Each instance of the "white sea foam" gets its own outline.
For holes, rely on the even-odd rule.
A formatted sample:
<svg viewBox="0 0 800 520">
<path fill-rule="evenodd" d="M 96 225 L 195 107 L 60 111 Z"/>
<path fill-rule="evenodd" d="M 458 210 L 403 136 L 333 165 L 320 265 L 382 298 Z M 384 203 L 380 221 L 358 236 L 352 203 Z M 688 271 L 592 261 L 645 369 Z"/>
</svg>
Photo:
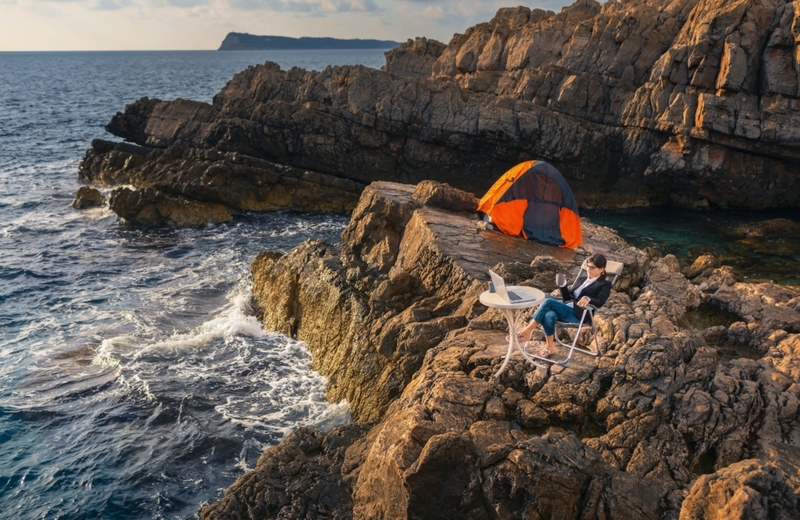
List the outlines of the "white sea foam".
<svg viewBox="0 0 800 520">
<path fill-rule="evenodd" d="M 310 356 L 304 343 L 281 337 L 280 343 L 276 344 L 267 352 L 262 350 L 253 353 L 252 357 L 260 358 L 267 361 L 266 365 L 280 366 L 280 370 L 265 370 L 252 373 L 247 376 L 250 387 L 261 388 L 252 394 L 237 394 L 228 396 L 225 403 L 217 406 L 216 410 L 229 420 L 246 428 L 272 432 L 281 438 L 300 426 L 328 429 L 346 423 L 349 419 L 349 404 L 344 401 L 333 405 L 326 401 L 324 391 L 327 379 L 310 368 Z M 243 363 L 247 363 L 247 359 L 239 359 Z"/>
<path fill-rule="evenodd" d="M 230 305 L 223 315 L 204 324 L 204 328 L 210 332 L 222 332 L 223 336 L 244 335 L 255 337 L 261 337 L 267 334 L 264 330 L 262 325 L 252 313 L 252 309 L 250 303 L 252 299 L 252 289 L 249 285 L 245 290 L 234 294 L 230 300 Z"/>
<path fill-rule="evenodd" d="M 136 312 L 125 312 L 126 319 L 135 324 L 140 333 L 122 335 L 102 341 L 93 360 L 96 364 L 121 366 L 120 383 L 155 401 L 163 392 L 174 393 L 176 387 L 186 394 L 208 395 L 212 400 L 222 400 L 213 408 L 225 419 L 249 431 L 261 432 L 274 442 L 300 426 L 328 429 L 349 421 L 349 405 L 345 402 L 332 405 L 326 401 L 324 394 L 326 379 L 311 368 L 311 357 L 304 343 L 295 341 L 279 334 L 264 331 L 260 322 L 251 314 L 251 283 L 242 281 L 228 294 L 227 303 L 216 312 L 213 318 L 188 331 L 177 331 L 163 339 L 157 329 L 152 330 L 139 320 Z M 169 374 L 170 389 L 160 380 L 166 369 Z"/>
<path fill-rule="evenodd" d="M 251 293 L 250 287 L 241 287 L 229 296 L 229 302 L 222 310 L 218 316 L 187 332 L 173 334 L 170 338 L 155 342 L 142 348 L 134 357 L 135 360 L 162 350 L 180 350 L 207 345 L 217 339 L 229 340 L 235 336 L 241 336 L 262 337 L 268 334 L 263 328 L 261 324 L 251 313 L 250 305 Z"/>
<path fill-rule="evenodd" d="M 120 366 L 119 351 L 121 345 L 130 345 L 136 341 L 135 337 L 128 335 L 105 339 L 102 341 L 97 349 L 91 363 L 103 366 Z"/>
<path fill-rule="evenodd" d="M 102 205 L 104 206 L 100 206 L 86 209 L 81 211 L 83 218 L 86 218 L 87 220 L 98 221 L 107 219 L 112 218 L 116 218 L 116 214 L 106 205 Z"/>
</svg>

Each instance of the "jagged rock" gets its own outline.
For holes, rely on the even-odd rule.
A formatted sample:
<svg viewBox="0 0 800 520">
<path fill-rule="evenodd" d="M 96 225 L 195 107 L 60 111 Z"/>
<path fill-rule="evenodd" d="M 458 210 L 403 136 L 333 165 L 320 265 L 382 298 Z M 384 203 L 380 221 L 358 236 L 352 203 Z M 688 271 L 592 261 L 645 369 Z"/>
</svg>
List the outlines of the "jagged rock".
<svg viewBox="0 0 800 520">
<path fill-rule="evenodd" d="M 730 266 L 723 265 L 706 271 L 694 278 L 692 282 L 699 285 L 699 289 L 705 293 L 714 293 L 721 287 L 726 286 L 730 286 L 738 282 L 743 281 L 743 277 Z"/>
<path fill-rule="evenodd" d="M 653 262 L 654 268 L 648 274 L 648 279 L 651 290 L 656 292 L 660 295 L 668 296 L 672 302 L 682 309 L 689 307 L 696 307 L 701 301 L 700 291 L 698 287 L 689 282 L 680 272 L 680 268 L 677 259 L 674 255 L 666 255 L 665 257 L 659 258 Z M 669 313 L 674 316 L 675 311 Z"/>
<path fill-rule="evenodd" d="M 707 333 L 686 326 L 685 309 L 701 299 L 698 288 L 681 275 L 674 257 L 653 255 L 628 246 L 610 230 L 582 220 L 586 244 L 574 253 L 475 228 L 473 219 L 413 201 L 414 187 L 382 182 L 367 187 L 339 246 L 311 240 L 286 255 L 264 253 L 253 263 L 254 297 L 263 310 L 265 327 L 292 333 L 307 342 L 317 368 L 330 379 L 329 397 L 349 399 L 356 421 L 378 421 L 345 450 L 341 470 L 331 464 L 327 496 L 336 496 L 330 516 L 360 518 L 611 518 L 648 519 L 709 518 L 721 511 L 743 519 L 763 511 L 776 517 L 796 510 L 800 489 L 800 333 L 775 327 L 792 325 L 788 312 L 798 313 L 800 289 L 768 285 L 726 284 L 710 297 L 720 306 L 726 301 L 747 319 Z M 515 354 L 501 378 L 492 378 L 506 351 L 504 319 L 477 302 L 487 268 L 495 267 L 512 283 L 533 284 L 550 291 L 556 270 L 575 273 L 583 259 L 594 251 L 625 262 L 626 267 L 605 307 L 596 316 L 601 357 L 575 356 L 568 366 L 536 370 Z M 309 515 L 299 493 L 285 500 L 287 485 L 262 473 L 245 475 L 212 511 L 220 518 L 263 509 L 267 496 L 284 505 L 284 515 Z M 293 438 L 267 451 L 264 458 L 281 458 L 302 486 L 320 474 Z M 751 345 L 754 356 L 720 357 L 718 350 L 706 344 L 705 337 Z"/>
<path fill-rule="evenodd" d="M 700 276 L 708 277 L 713 269 L 720 267 L 720 260 L 709 254 L 705 254 L 698 257 L 691 266 L 683 270 L 683 274 L 690 279 L 694 279 Z"/>
<path fill-rule="evenodd" d="M 184 149 L 176 146 L 165 149 L 150 149 L 129 144 L 95 140 L 81 163 L 79 173 L 82 180 L 106 186 L 129 185 L 163 193 L 166 198 L 177 196 L 191 202 L 197 202 L 190 207 L 197 210 L 202 207 L 214 208 L 215 214 L 209 214 L 206 220 L 220 222 L 219 208 L 224 205 L 232 210 L 261 211 L 286 208 L 298 210 L 317 210 L 344 213 L 353 209 L 363 188 L 359 183 L 333 176 L 285 166 L 237 153 L 221 153 L 214 150 Z M 190 221 L 204 221 L 201 215 L 195 215 Z"/>
<path fill-rule="evenodd" d="M 724 284 L 709 296 L 714 301 L 724 308 L 743 317 L 746 322 L 758 325 L 761 335 L 768 335 L 777 330 L 783 330 L 794 333 L 800 333 L 800 298 L 796 289 L 771 283 L 751 284 L 738 282 L 733 284 Z"/>
<path fill-rule="evenodd" d="M 419 183 L 416 188 L 412 196 L 414 200 L 423 205 L 428 205 L 440 208 L 454 211 L 473 212 L 477 211 L 478 202 L 474 195 L 452 187 L 447 184 L 443 184 L 435 181 L 427 180 Z"/>
<path fill-rule="evenodd" d="M 784 218 L 779 218 L 759 222 L 740 228 L 739 231 L 746 236 L 751 237 L 766 237 L 783 238 L 800 237 L 800 223 Z"/>
<path fill-rule="evenodd" d="M 711 519 L 742 520 L 760 518 L 767 518 L 779 520 L 788 520 L 796 518 L 800 505 L 795 494 L 786 484 L 781 471 L 762 462 L 750 459 L 741 461 L 710 475 L 704 475 L 697 480 L 686 499 L 680 516 L 680 520 Z"/>
<path fill-rule="evenodd" d="M 235 518 L 250 518 L 254 515 L 259 518 L 323 518 L 344 520 L 352 517 L 351 490 L 355 475 L 348 474 L 357 469 L 346 456 L 347 451 L 355 452 L 368 428 L 357 425 L 351 425 L 325 434 L 307 429 L 300 428 L 288 436 L 278 447 L 265 451 L 259 459 L 254 469 L 240 478 L 228 488 L 220 502 L 202 508 L 199 516 L 204 520 L 217 520 Z"/>
<path fill-rule="evenodd" d="M 517 419 L 520 425 L 526 428 L 534 428 L 549 424 L 550 421 L 548 413 L 534 403 L 528 400 L 521 400 L 517 406 Z"/>
<path fill-rule="evenodd" d="M 113 117 L 106 129 L 116 135 L 144 146 L 162 148 L 172 146 L 240 154 L 366 183 L 379 179 L 413 183 L 433 179 L 481 195 L 502 172 L 524 159 L 546 159 L 566 175 L 581 206 L 620 207 L 671 203 L 691 207 L 800 208 L 798 105 L 798 59 L 794 51 L 798 12 L 790 0 L 650 0 L 600 3 L 581 0 L 557 13 L 522 7 L 501 9 L 495 18 L 454 36 L 447 46 L 423 38 L 407 42 L 390 53 L 382 71 L 358 66 L 330 67 L 318 73 L 295 68 L 285 72 L 272 62 L 239 72 L 209 104 L 183 100 L 168 102 L 143 98 Z"/>
<path fill-rule="evenodd" d="M 698 258 L 690 269 L 685 270 L 687 275 L 695 275 L 692 281 L 704 295 L 703 299 L 740 317 L 743 321 L 740 326 L 747 331 L 737 332 L 734 326 L 724 332 L 731 340 L 749 344 L 758 349 L 765 339 L 780 331 L 795 333 L 800 332 L 800 298 L 796 288 L 783 286 L 772 283 L 755 284 L 742 282 L 742 276 L 729 266 L 719 265 L 719 261 L 708 254 Z M 711 331 L 712 336 L 720 334 Z"/>
<path fill-rule="evenodd" d="M 86 186 L 82 186 L 78 191 L 75 199 L 71 204 L 72 207 L 76 209 L 86 209 L 101 206 L 106 203 L 105 197 L 97 189 Z"/>
<path fill-rule="evenodd" d="M 232 209 L 222 204 L 193 201 L 188 200 L 182 197 L 170 195 L 150 188 L 135 190 L 123 187 L 112 190 L 109 199 L 109 207 L 123 219 L 130 224 L 141 226 L 164 225 L 179 227 L 202 227 L 209 224 L 215 224 L 230 221 L 234 213 Z"/>
<path fill-rule="evenodd" d="M 392 70 L 394 74 L 423 78 L 429 77 L 434 64 L 446 47 L 443 43 L 423 37 L 418 37 L 413 40 L 409 39 L 396 48 L 387 52 L 385 69 Z"/>
</svg>

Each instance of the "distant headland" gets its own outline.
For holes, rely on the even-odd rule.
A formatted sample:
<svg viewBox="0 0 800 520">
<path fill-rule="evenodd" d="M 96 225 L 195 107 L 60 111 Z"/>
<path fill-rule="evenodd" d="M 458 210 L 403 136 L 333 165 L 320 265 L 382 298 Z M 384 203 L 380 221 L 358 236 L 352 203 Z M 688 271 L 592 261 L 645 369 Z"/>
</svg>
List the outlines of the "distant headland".
<svg viewBox="0 0 800 520">
<path fill-rule="evenodd" d="M 341 39 L 326 37 L 302 37 L 298 38 L 279 36 L 262 36 L 232 32 L 226 36 L 218 50 L 300 50 L 323 49 L 390 49 L 399 46 L 399 42 L 388 40 L 362 39 Z"/>
</svg>

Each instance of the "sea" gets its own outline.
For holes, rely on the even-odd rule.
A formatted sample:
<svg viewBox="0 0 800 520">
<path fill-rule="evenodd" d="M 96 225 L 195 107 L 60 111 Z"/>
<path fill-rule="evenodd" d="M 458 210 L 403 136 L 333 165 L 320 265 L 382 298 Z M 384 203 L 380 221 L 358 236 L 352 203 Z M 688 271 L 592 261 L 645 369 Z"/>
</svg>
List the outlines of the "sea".
<svg viewBox="0 0 800 520">
<path fill-rule="evenodd" d="M 251 310 L 250 262 L 262 251 L 289 251 L 307 238 L 320 238 L 336 243 L 348 220 L 344 215 L 284 211 L 243 215 L 231 223 L 200 229 L 129 229 L 106 208 L 78 211 L 69 207 L 80 185 L 76 168 L 93 138 L 115 138 L 103 130 L 111 116 L 142 96 L 167 100 L 183 98 L 208 102 L 238 71 L 272 60 L 286 70 L 293 66 L 322 71 L 327 65 L 356 64 L 379 67 L 385 63 L 384 50 L 334 51 L 60 52 L 0 53 L 0 519 L 124 519 L 197 518 L 200 507 L 221 497 L 224 489 L 255 464 L 260 454 L 300 425 L 326 430 L 349 422 L 348 403 L 328 403 L 324 397 L 325 379 L 311 368 L 310 354 L 303 343 L 276 333 L 265 332 Z"/>
<path fill-rule="evenodd" d="M 79 187 L 77 166 L 93 138 L 115 139 L 103 130 L 112 115 L 140 97 L 209 101 L 237 71 L 268 61 L 317 71 L 329 65 L 360 64 L 377 68 L 384 64 L 384 50 L 350 51 L 263 51 L 55 52 L 0 53 L 0 517 L 16 519 L 197 519 L 199 508 L 222 497 L 223 490 L 255 465 L 260 454 L 300 425 L 326 430 L 349 422 L 348 403 L 328 403 L 324 397 L 325 379 L 312 369 L 310 355 L 303 342 L 263 330 L 251 307 L 250 262 L 262 251 L 289 251 L 307 238 L 321 238 L 336 243 L 348 220 L 346 215 L 281 211 L 243 214 L 230 223 L 200 229 L 128 228 L 106 208 L 78 211 L 69 207 Z M 688 265 L 697 254 L 709 252 L 732 262 L 751 280 L 798 284 L 800 244 L 790 238 L 741 241 L 730 229 L 776 215 L 648 210 L 629 212 L 594 212 L 590 219 L 615 228 L 636 247 L 654 247 Z"/>
</svg>

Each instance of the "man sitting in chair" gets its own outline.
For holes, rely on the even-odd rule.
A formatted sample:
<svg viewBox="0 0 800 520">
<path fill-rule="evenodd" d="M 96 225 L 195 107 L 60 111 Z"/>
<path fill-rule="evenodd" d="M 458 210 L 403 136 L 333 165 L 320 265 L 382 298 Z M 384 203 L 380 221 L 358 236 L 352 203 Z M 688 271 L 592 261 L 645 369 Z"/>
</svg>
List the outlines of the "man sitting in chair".
<svg viewBox="0 0 800 520">
<path fill-rule="evenodd" d="M 530 323 L 519 332 L 518 341 L 530 341 L 531 334 L 537 323 L 541 324 L 545 335 L 546 345 L 534 354 L 546 358 L 555 354 L 554 339 L 556 321 L 579 323 L 585 310 L 586 306 L 590 304 L 596 308 L 600 308 L 604 305 L 610 294 L 612 284 L 606 278 L 606 258 L 600 254 L 595 254 L 588 258 L 585 264 L 587 273 L 578 277 L 571 288 L 567 288 L 565 279 L 562 274 L 556 277 L 563 298 L 563 302 L 548 297 L 539 307 Z M 591 316 L 587 313 L 583 323 L 591 324 Z"/>
</svg>

